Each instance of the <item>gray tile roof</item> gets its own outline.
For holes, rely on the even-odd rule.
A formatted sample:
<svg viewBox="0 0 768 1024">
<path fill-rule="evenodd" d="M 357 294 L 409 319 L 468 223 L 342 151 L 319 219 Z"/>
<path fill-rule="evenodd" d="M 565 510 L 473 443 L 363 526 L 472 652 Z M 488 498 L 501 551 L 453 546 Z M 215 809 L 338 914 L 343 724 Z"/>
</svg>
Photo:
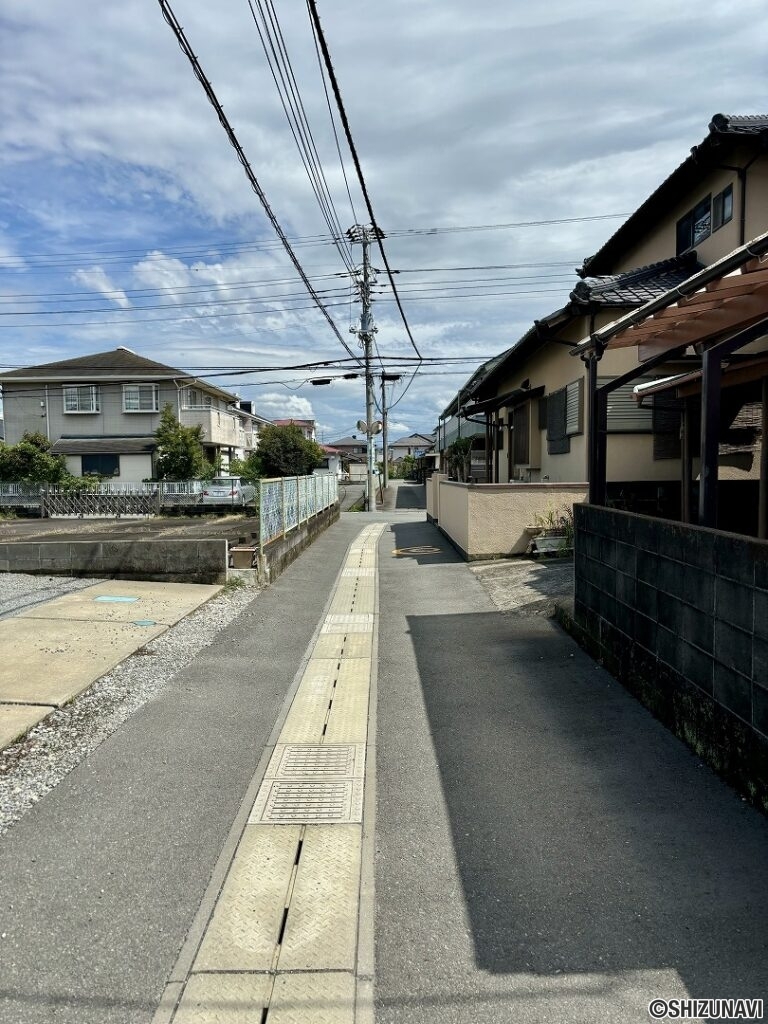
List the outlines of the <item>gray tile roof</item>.
<svg viewBox="0 0 768 1024">
<path fill-rule="evenodd" d="M 59 379 L 63 376 L 85 376 L 93 378 L 112 376 L 126 376 L 137 377 L 141 376 L 190 377 L 187 372 L 143 357 L 123 347 L 113 350 L 9 371 L 0 375 L 0 379 L 26 378 L 32 376 L 49 378 L 53 380 Z"/>
<path fill-rule="evenodd" d="M 576 306 L 593 305 L 608 307 L 640 305 L 677 286 L 701 268 L 692 252 L 681 256 L 675 257 L 619 274 L 588 277 L 578 282 L 571 294 L 570 299 Z"/>
<path fill-rule="evenodd" d="M 711 133 L 734 134 L 759 134 L 768 130 L 768 114 L 736 115 L 715 114 L 710 122 L 709 129 Z"/>
</svg>

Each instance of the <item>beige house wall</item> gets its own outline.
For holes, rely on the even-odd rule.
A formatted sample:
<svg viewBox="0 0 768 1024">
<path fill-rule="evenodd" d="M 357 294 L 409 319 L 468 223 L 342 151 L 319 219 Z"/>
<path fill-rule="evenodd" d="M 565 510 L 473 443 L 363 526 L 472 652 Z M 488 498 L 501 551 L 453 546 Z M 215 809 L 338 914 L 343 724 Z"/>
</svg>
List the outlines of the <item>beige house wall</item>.
<svg viewBox="0 0 768 1024">
<path fill-rule="evenodd" d="M 441 514 L 438 521 L 441 528 L 469 560 L 503 557 L 525 553 L 530 539 L 530 534 L 526 527 L 535 525 L 536 517 L 544 515 L 551 509 L 571 508 L 574 503 L 585 501 L 587 494 L 587 484 L 582 482 L 570 484 L 497 484 L 489 485 L 461 484 L 444 480 L 439 483 Z"/>
<path fill-rule="evenodd" d="M 733 188 L 733 218 L 695 247 L 699 260 L 707 266 L 740 245 L 740 218 L 742 198 L 741 185 L 738 174 L 734 170 L 714 169 L 682 200 L 670 212 L 667 218 L 656 223 L 641 243 L 628 250 L 611 270 L 616 273 L 630 270 L 674 256 L 676 251 L 676 227 L 678 220 L 709 194 L 714 196 L 732 183 Z M 746 218 L 745 242 L 764 232 L 768 226 L 766 222 L 766 203 L 768 199 L 768 159 L 761 157 L 747 170 L 746 199 Z M 726 162 L 733 166 L 746 165 L 752 158 L 753 152 L 746 149 L 742 152 L 731 153 Z"/>
<path fill-rule="evenodd" d="M 469 518 L 468 493 L 471 487 L 480 485 L 470 485 L 441 479 L 439 483 L 439 503 L 440 515 L 438 521 L 441 528 L 462 552 L 469 554 Z"/>
<path fill-rule="evenodd" d="M 588 384 L 585 363 L 570 354 L 570 349 L 560 343 L 550 343 L 543 346 L 517 369 L 499 380 L 496 392 L 500 394 L 519 388 L 527 378 L 532 389 L 545 385 L 545 396 L 580 378 L 584 379 L 583 433 L 571 435 L 570 453 L 550 455 L 547 451 L 546 431 L 538 428 L 537 400 L 531 401 L 530 438 L 531 461 L 530 480 L 534 483 L 567 483 L 583 481 L 587 476 L 587 446 Z M 607 472 L 609 481 L 672 481 L 680 478 L 680 462 L 673 460 L 655 461 L 653 457 L 653 440 L 651 434 L 617 434 L 609 434 Z M 616 377 L 638 366 L 636 348 L 609 349 L 599 363 L 598 376 Z M 504 447 L 498 457 L 500 483 L 509 483 L 508 466 L 509 432 L 506 427 L 510 410 L 504 409 L 501 413 Z M 577 343 L 589 333 L 589 320 L 584 316 L 561 331 L 560 338 Z M 595 328 L 604 327 L 624 311 L 614 311 L 596 316 Z M 655 376 L 664 376 L 665 370 L 656 371 Z"/>
</svg>

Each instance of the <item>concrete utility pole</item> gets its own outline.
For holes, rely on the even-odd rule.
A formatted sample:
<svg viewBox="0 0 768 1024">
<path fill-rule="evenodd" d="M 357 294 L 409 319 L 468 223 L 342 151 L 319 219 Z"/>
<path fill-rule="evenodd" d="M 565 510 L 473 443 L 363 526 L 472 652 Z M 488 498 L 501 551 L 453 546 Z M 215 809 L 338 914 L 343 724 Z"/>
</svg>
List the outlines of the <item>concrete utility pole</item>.
<svg viewBox="0 0 768 1024">
<path fill-rule="evenodd" d="M 380 230 L 371 226 L 354 225 L 346 233 L 351 242 L 362 245 L 362 280 L 358 281 L 362 306 L 359 331 L 351 329 L 353 333 L 357 333 L 364 353 L 366 389 L 366 426 L 367 448 L 366 503 L 367 511 L 375 511 L 375 495 L 374 472 L 375 467 L 374 424 L 374 400 L 372 362 L 373 337 L 377 330 L 373 323 L 371 307 L 371 286 L 372 282 L 369 255 L 370 241 L 378 237 L 384 237 Z"/>
<path fill-rule="evenodd" d="M 382 424 L 383 460 L 383 487 L 387 488 L 389 481 L 388 450 L 388 426 L 386 396 L 386 384 L 390 382 L 394 382 L 401 379 L 401 374 L 388 374 L 382 371 L 381 378 L 381 402 Z"/>
</svg>

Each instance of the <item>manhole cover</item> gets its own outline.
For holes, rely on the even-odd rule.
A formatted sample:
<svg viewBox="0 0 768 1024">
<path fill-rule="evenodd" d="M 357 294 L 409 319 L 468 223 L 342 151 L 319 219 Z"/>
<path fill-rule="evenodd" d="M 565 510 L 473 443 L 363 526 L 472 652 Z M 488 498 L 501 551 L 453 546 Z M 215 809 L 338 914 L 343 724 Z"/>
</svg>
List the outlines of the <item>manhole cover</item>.
<svg viewBox="0 0 768 1024">
<path fill-rule="evenodd" d="M 398 549 L 393 549 L 393 555 L 397 557 L 401 556 L 418 555 L 432 555 L 442 553 L 442 549 L 438 547 L 430 545 L 417 545 Z"/>
</svg>

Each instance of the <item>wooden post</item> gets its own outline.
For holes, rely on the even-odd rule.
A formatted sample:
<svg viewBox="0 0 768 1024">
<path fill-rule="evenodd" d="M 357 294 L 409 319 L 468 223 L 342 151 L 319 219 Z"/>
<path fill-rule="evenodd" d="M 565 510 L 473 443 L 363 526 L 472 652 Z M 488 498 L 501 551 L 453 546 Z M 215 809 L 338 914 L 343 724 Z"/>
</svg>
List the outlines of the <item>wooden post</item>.
<svg viewBox="0 0 768 1024">
<path fill-rule="evenodd" d="M 758 529 L 758 538 L 763 539 L 768 539 L 768 376 L 762 383 L 761 447 L 760 470 Z"/>
<path fill-rule="evenodd" d="M 699 504 L 699 525 L 713 528 L 717 526 L 718 479 L 718 459 L 720 424 L 721 368 L 720 354 L 716 349 L 703 352 L 702 361 L 701 427 L 701 462 Z"/>
<path fill-rule="evenodd" d="M 684 399 L 682 415 L 681 461 L 681 522 L 686 523 L 691 523 L 691 487 L 692 469 L 691 442 L 690 434 L 691 420 L 690 402 Z"/>
</svg>

